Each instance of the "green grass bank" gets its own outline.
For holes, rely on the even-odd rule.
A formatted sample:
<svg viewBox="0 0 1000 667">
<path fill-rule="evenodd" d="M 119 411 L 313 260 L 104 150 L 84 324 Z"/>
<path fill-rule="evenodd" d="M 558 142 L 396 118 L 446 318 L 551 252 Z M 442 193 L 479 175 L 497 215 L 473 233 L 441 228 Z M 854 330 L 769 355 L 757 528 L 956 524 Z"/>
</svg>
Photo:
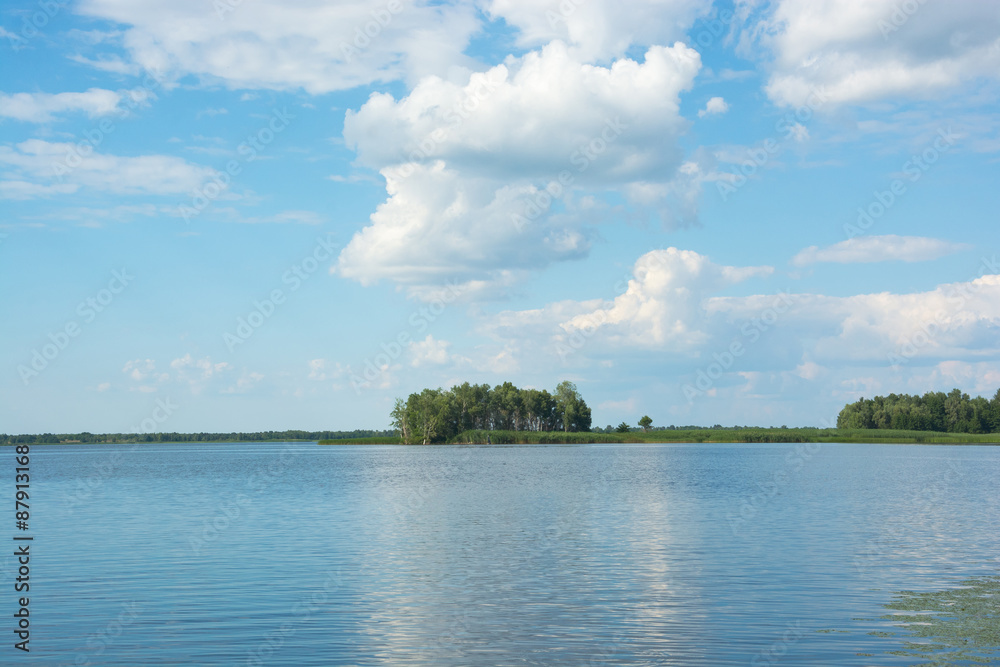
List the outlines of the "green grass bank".
<svg viewBox="0 0 1000 667">
<path fill-rule="evenodd" d="M 1000 434 L 971 434 L 881 429 L 764 428 L 706 428 L 609 433 L 542 431 L 466 431 L 441 444 L 560 444 L 670 442 L 719 443 L 794 443 L 798 442 L 896 444 L 1000 444 Z M 319 440 L 320 445 L 355 444 L 401 444 L 401 438 L 392 436 Z"/>
</svg>

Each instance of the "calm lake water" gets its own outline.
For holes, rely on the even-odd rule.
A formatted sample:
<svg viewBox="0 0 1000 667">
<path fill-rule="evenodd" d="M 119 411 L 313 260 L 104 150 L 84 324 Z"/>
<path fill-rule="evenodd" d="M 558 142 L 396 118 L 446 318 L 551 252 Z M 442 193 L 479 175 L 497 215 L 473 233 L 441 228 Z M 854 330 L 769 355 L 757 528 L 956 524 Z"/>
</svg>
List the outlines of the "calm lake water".
<svg viewBox="0 0 1000 667">
<path fill-rule="evenodd" d="M 967 446 L 694 444 L 586 446 L 403 447 L 242 444 L 32 447 L 31 654 L 13 651 L 10 630 L 0 661 L 52 665 L 782 665 L 910 665 L 921 661 L 898 653 L 909 634 L 884 609 L 898 590 L 933 591 L 957 587 L 964 579 L 1000 574 L 1000 448 Z M 1 559 L 6 614 L 13 612 L 13 558 Z"/>
</svg>

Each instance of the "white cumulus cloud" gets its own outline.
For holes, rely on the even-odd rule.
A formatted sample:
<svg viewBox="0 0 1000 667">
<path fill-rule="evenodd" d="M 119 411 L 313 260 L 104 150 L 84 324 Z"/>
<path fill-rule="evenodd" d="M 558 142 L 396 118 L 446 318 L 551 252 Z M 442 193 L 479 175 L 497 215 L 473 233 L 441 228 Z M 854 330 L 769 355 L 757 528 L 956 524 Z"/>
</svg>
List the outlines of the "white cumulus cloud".
<svg viewBox="0 0 1000 667">
<path fill-rule="evenodd" d="M 619 295 L 610 300 L 559 301 L 533 310 L 507 311 L 484 319 L 481 330 L 499 343 L 518 343 L 516 361 L 538 367 L 555 364 L 585 365 L 613 358 L 622 363 L 635 362 L 637 369 L 675 369 L 728 351 L 735 340 L 743 347 L 741 363 L 754 368 L 734 367 L 732 373 L 752 370 L 786 373 L 805 381 L 819 378 L 829 369 L 876 365 L 887 368 L 920 367 L 947 361 L 977 362 L 1000 359 L 1000 265 L 995 258 L 984 259 L 977 276 L 922 292 L 906 293 L 879 292 L 846 296 L 786 292 L 730 296 L 718 296 L 726 286 L 772 274 L 770 267 L 735 267 L 718 265 L 699 253 L 672 248 L 646 253 L 636 262 L 632 277 Z"/>
<path fill-rule="evenodd" d="M 719 114 L 723 114 L 729 110 L 729 106 L 722 97 L 713 97 L 708 100 L 705 108 L 698 112 L 698 117 L 704 117 L 708 115 Z"/>
<path fill-rule="evenodd" d="M 743 46 L 750 52 L 760 45 L 772 53 L 771 74 L 765 90 L 777 104 L 792 106 L 804 105 L 815 91 L 822 91 L 826 104 L 862 104 L 888 100 L 933 98 L 979 79 L 1000 79 L 1000 15 L 994 3 L 975 0 L 956 0 L 946 3 L 913 1 L 906 4 L 897 0 L 846 0 L 838 2 L 818 2 L 814 0 L 779 0 L 766 16 L 753 25 L 744 35 Z"/>
<path fill-rule="evenodd" d="M 389 197 L 371 216 L 370 225 L 356 234 L 339 257 L 338 273 L 368 283 L 387 277 L 418 295 L 448 280 L 484 286 L 508 285 L 521 272 L 585 255 L 591 242 L 578 214 L 592 202 L 579 193 L 617 189 L 639 205 L 666 208 L 674 198 L 690 205 L 689 191 L 700 188 L 676 142 L 686 126 L 678 111 L 680 93 L 690 87 L 701 65 L 697 53 L 682 44 L 650 48 L 642 63 L 624 58 L 605 68 L 575 61 L 565 45 L 557 42 L 457 83 L 434 77 L 424 79 L 409 95 L 398 101 L 388 94 L 375 94 L 357 111 L 346 114 L 344 134 L 347 145 L 357 151 L 358 162 L 381 171 Z"/>
<path fill-rule="evenodd" d="M 574 331 L 601 332 L 611 343 L 644 346 L 660 346 L 668 342 L 674 348 L 687 348 L 708 340 L 702 325 L 703 299 L 725 287 L 752 278 L 773 274 L 773 267 L 738 267 L 717 265 L 701 254 L 672 247 L 647 253 L 638 259 L 633 269 L 634 278 L 629 281 L 625 293 L 589 312 L 577 315 L 559 325 L 571 335 Z"/>
</svg>

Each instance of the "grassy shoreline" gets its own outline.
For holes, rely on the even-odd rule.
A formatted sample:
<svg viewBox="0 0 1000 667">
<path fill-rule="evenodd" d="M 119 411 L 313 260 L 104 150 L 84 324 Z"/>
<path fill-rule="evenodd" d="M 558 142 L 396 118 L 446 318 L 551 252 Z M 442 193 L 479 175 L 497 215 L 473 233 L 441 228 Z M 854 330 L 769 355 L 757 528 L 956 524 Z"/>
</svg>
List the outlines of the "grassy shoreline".
<svg viewBox="0 0 1000 667">
<path fill-rule="evenodd" d="M 968 434 L 922 431 L 802 428 L 700 428 L 621 433 L 542 431 L 465 431 L 443 444 L 572 444 L 655 443 L 805 443 L 884 444 L 931 444 L 1000 445 L 1000 433 L 988 434 Z M 370 436 L 329 439 L 271 438 L 248 440 L 229 439 L 197 440 L 125 440 L 80 442 L 68 441 L 33 442 L 29 443 L 0 442 L 0 447 L 12 447 L 19 443 L 34 446 L 55 446 L 67 444 L 101 445 L 112 444 L 138 445 L 181 444 L 196 446 L 202 444 L 278 443 L 282 442 L 317 443 L 321 445 L 364 445 L 404 444 L 398 436 Z"/>
<path fill-rule="evenodd" d="M 1000 434 L 965 434 L 940 432 L 861 429 L 782 428 L 716 429 L 663 430 L 643 432 L 617 433 L 568 432 L 554 431 L 465 431 L 444 444 L 512 444 L 581 444 L 626 443 L 802 443 L 808 442 L 856 444 L 974 444 L 993 445 L 1000 444 Z M 369 437 L 317 441 L 319 445 L 356 444 L 403 444 L 400 437 Z"/>
</svg>

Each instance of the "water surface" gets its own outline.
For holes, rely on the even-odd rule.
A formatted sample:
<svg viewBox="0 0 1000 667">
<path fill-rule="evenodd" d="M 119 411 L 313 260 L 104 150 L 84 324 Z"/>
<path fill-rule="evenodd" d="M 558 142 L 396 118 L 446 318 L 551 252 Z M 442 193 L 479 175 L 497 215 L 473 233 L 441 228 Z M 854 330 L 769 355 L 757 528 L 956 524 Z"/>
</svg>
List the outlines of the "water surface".
<svg viewBox="0 0 1000 667">
<path fill-rule="evenodd" d="M 898 652 L 913 638 L 901 623 L 884 617 L 897 591 L 949 591 L 968 579 L 1000 573 L 1000 448 L 970 446 L 719 444 L 458 447 L 340 446 L 235 443 L 132 446 L 74 445 L 32 448 L 31 654 L 17 661 L 73 665 L 672 665 L 769 664 L 908 665 L 919 661 Z M 6 558 L 3 575 L 8 592 L 13 560 Z"/>
</svg>

